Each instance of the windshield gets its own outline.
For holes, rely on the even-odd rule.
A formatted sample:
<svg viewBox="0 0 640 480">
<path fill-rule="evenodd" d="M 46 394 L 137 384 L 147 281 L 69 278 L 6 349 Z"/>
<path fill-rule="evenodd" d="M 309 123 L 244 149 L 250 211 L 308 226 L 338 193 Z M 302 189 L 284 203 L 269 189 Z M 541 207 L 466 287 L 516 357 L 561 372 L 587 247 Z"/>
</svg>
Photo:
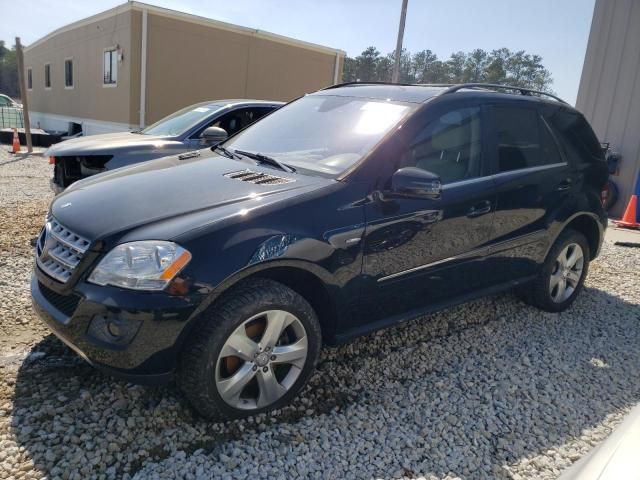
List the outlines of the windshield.
<svg viewBox="0 0 640 480">
<path fill-rule="evenodd" d="M 178 136 L 184 133 L 219 109 L 222 105 L 210 104 L 196 104 L 182 109 L 162 119 L 148 127 L 140 131 L 139 133 L 150 135 L 165 136 Z"/>
<path fill-rule="evenodd" d="M 287 165 L 331 175 L 338 175 L 355 163 L 371 150 L 406 114 L 414 108 L 411 104 L 362 98 L 321 95 L 312 95 L 304 97 L 281 108 L 232 138 L 225 143 L 225 147 L 257 153 L 272 157 Z"/>
</svg>

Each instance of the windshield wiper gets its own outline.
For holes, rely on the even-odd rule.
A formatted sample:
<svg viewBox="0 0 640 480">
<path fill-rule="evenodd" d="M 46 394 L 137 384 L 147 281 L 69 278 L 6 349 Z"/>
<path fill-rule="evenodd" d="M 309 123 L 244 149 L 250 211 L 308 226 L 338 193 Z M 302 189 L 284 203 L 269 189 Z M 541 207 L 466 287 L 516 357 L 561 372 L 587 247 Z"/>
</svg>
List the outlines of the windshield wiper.
<svg viewBox="0 0 640 480">
<path fill-rule="evenodd" d="M 291 173 L 295 172 L 295 169 L 281 162 L 274 158 L 260 153 L 254 152 L 249 152 L 235 149 L 235 153 L 237 154 L 251 158 L 260 162 L 269 164 L 278 168 L 286 172 L 290 172 Z"/>
<path fill-rule="evenodd" d="M 213 147 L 214 151 L 218 150 L 222 152 L 224 156 L 225 156 L 231 159 L 240 158 L 242 158 L 238 155 L 235 155 L 233 152 L 226 148 L 220 145 L 217 145 Z"/>
</svg>

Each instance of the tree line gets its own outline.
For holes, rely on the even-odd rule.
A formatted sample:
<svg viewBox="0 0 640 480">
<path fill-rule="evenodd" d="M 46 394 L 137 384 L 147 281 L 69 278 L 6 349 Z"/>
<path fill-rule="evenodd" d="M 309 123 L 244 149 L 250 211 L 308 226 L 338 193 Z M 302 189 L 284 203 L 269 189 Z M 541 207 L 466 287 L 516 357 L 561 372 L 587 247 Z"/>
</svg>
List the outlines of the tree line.
<svg viewBox="0 0 640 480">
<path fill-rule="evenodd" d="M 409 84 L 420 83 L 484 83 L 505 84 L 530 88 L 551 93 L 552 78 L 550 72 L 543 65 L 541 56 L 527 53 L 523 50 L 512 51 L 506 47 L 488 52 L 479 48 L 466 53 L 462 51 L 454 53 L 446 60 L 441 60 L 429 48 L 413 54 L 403 48 L 400 60 L 399 82 Z M 355 58 L 347 57 L 344 63 L 343 82 L 370 82 L 374 81 L 391 82 L 395 53 L 381 54 L 376 47 L 370 46 Z"/>
</svg>

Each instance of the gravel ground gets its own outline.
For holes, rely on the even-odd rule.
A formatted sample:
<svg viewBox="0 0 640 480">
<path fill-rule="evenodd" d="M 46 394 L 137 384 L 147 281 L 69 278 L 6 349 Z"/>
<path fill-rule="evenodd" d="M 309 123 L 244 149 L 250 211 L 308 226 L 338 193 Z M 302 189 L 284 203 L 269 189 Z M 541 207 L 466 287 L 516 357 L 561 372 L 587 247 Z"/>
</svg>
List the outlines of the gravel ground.
<svg viewBox="0 0 640 480">
<path fill-rule="evenodd" d="M 111 379 L 87 366 L 43 328 L 29 307 L 28 281 L 32 264 L 30 241 L 41 226 L 50 196 L 47 184 L 51 169 L 42 157 L 12 159 L 3 148 L 0 154 L 0 399 L 0 478 L 106 478 L 291 478 L 515 478 L 553 478 L 603 439 L 640 398 L 640 295 L 638 286 L 640 250 L 605 244 L 601 257 L 593 264 L 585 290 L 569 313 L 548 314 L 523 305 L 509 294 L 487 298 L 322 351 L 320 366 L 308 386 L 292 405 L 273 414 L 224 423 L 207 423 L 197 417 L 174 386 L 146 388 Z"/>
</svg>

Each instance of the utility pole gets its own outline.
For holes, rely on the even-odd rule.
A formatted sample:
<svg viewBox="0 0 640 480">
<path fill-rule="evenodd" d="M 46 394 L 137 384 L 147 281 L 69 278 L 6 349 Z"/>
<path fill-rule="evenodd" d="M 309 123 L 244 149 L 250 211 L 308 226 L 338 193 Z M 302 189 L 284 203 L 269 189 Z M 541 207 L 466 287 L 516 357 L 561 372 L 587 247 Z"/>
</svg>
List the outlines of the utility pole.
<svg viewBox="0 0 640 480">
<path fill-rule="evenodd" d="M 402 5 L 400 21 L 398 33 L 396 49 L 395 54 L 395 61 L 394 68 L 392 76 L 392 83 L 399 83 L 400 71 L 400 62 L 402 51 L 403 40 L 408 0 L 402 0 Z"/>
<path fill-rule="evenodd" d="M 33 152 L 31 135 L 27 94 L 24 70 L 24 61 L 22 45 L 19 37 L 16 37 L 15 41 L 19 84 L 23 109 L 24 128 L 28 154 Z"/>
</svg>

